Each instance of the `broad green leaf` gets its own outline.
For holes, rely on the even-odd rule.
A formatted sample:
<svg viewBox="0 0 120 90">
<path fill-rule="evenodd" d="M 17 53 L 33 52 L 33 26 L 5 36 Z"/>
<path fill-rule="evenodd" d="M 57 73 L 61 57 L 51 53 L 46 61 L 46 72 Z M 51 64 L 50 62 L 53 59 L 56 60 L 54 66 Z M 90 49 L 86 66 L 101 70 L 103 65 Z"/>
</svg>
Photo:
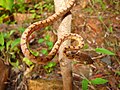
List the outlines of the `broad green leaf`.
<svg viewBox="0 0 120 90">
<path fill-rule="evenodd" d="M 50 47 L 47 49 L 52 49 L 53 45 L 53 42 L 49 41 L 46 41 L 46 44 Z"/>
<path fill-rule="evenodd" d="M 31 53 L 35 56 L 39 56 L 39 52 L 30 50 Z"/>
<path fill-rule="evenodd" d="M 12 8 L 14 4 L 14 0 L 6 0 L 6 9 L 11 11 L 12 13 L 12 9 L 14 8 Z"/>
<path fill-rule="evenodd" d="M 10 35 L 7 31 L 6 33 L 2 33 L 4 34 L 4 38 L 7 39 L 11 38 L 10 37 Z"/>
<path fill-rule="evenodd" d="M 0 7 L 1 5 L 4 9 L 6 7 L 5 2 L 7 1 L 5 0 L 0 0 Z"/>
<path fill-rule="evenodd" d="M 2 51 L 5 47 L 6 46 L 0 46 L 0 51 Z"/>
<path fill-rule="evenodd" d="M 37 11 L 33 10 L 30 10 L 31 13 L 35 13 Z"/>
<path fill-rule="evenodd" d="M 12 8 L 14 4 L 14 0 L 0 0 L 0 5 L 7 10 L 12 11 Z"/>
<path fill-rule="evenodd" d="M 10 44 L 11 46 L 12 40 L 11 40 L 7 42 L 6 43 L 6 50 L 8 51 Z"/>
<path fill-rule="evenodd" d="M 82 81 L 82 90 L 88 90 L 88 80 L 84 79 Z"/>
<path fill-rule="evenodd" d="M 4 37 L 2 31 L 0 34 L 0 45 L 2 45 L 3 47 L 4 43 Z"/>
<path fill-rule="evenodd" d="M 11 30 L 9 34 L 12 35 L 15 31 L 16 30 Z"/>
<path fill-rule="evenodd" d="M 56 64 L 55 62 L 54 62 L 50 62 L 46 65 L 51 68 L 57 65 Z"/>
<path fill-rule="evenodd" d="M 16 62 L 11 62 L 11 60 L 9 60 L 10 64 L 15 68 L 19 68 L 19 61 L 17 59 Z"/>
<path fill-rule="evenodd" d="M 108 80 L 100 78 L 96 78 L 96 79 L 91 80 L 91 83 L 96 85 L 99 84 L 104 84 L 108 82 Z"/>
<path fill-rule="evenodd" d="M 42 38 L 38 40 L 38 43 L 40 43 L 44 42 L 44 38 L 43 40 Z"/>
<path fill-rule="evenodd" d="M 114 55 L 116 54 L 106 49 L 102 48 L 96 48 L 95 51 L 99 53 L 110 55 Z"/>
<path fill-rule="evenodd" d="M 12 49 L 19 44 L 20 44 L 20 38 L 16 39 L 12 42 L 11 46 L 11 50 Z"/>
<path fill-rule="evenodd" d="M 50 39 L 50 35 L 46 35 L 45 38 L 45 40 L 49 41 Z"/>
<path fill-rule="evenodd" d="M 113 30 L 112 25 L 111 27 L 110 25 L 109 30 L 112 34 Z"/>
<path fill-rule="evenodd" d="M 48 69 L 49 68 L 46 64 L 44 67 L 44 69 Z"/>
<path fill-rule="evenodd" d="M 33 63 L 27 58 L 23 58 L 23 62 L 24 62 L 29 66 L 31 66 Z"/>
<path fill-rule="evenodd" d="M 42 54 L 43 54 L 47 55 L 48 53 L 48 51 L 44 49 L 41 50 Z"/>
</svg>

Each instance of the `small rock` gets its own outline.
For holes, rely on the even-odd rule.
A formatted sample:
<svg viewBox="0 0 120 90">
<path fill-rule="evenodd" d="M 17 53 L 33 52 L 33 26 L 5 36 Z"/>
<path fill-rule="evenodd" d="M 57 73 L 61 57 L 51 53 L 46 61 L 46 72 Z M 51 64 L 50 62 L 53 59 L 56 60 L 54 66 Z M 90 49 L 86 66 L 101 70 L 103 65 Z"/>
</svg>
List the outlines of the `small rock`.
<svg viewBox="0 0 120 90">
<path fill-rule="evenodd" d="M 28 83 L 28 87 L 29 89 L 27 90 L 63 90 L 63 88 L 62 81 L 60 80 L 47 80 L 39 79 L 37 80 L 29 80 Z"/>
</svg>

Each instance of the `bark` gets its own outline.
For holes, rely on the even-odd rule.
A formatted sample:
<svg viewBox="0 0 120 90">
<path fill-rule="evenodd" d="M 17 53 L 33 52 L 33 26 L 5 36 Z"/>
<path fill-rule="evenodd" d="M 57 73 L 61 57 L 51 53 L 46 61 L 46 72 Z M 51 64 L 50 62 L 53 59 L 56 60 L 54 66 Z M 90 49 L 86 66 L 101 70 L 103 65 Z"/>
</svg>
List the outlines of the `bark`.
<svg viewBox="0 0 120 90">
<path fill-rule="evenodd" d="M 59 63 L 60 61 L 61 72 L 63 80 L 63 86 L 64 90 L 72 90 L 72 81 L 71 66 L 71 61 L 66 58 L 63 56 L 63 51 L 62 53 L 64 46 L 65 48 L 65 46 L 70 44 L 69 41 L 65 41 L 61 46 L 59 50 Z M 64 20 L 62 20 L 57 32 L 59 33 L 57 33 L 58 35 L 58 39 L 59 39 L 64 36 L 64 34 L 72 32 L 71 31 L 71 23 L 72 15 L 70 14 L 68 15 L 67 16 L 62 19 Z M 55 10 L 56 12 L 60 10 L 60 9 L 65 7 L 65 2 L 69 1 L 67 0 L 54 0 L 55 4 Z"/>
</svg>

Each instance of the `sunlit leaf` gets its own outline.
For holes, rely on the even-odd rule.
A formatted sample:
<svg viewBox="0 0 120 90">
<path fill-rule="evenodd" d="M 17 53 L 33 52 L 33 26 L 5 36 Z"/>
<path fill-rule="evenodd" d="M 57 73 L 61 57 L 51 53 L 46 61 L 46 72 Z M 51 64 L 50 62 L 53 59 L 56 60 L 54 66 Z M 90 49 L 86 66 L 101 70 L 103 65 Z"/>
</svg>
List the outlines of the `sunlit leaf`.
<svg viewBox="0 0 120 90">
<path fill-rule="evenodd" d="M 5 0 L 6 2 L 6 9 L 11 11 L 12 13 L 12 9 L 14 8 L 12 8 L 14 4 L 14 0 Z"/>
<path fill-rule="evenodd" d="M 96 79 L 91 80 L 91 83 L 96 85 L 99 84 L 104 84 L 108 82 L 108 80 L 100 78 L 96 78 Z"/>
<path fill-rule="evenodd" d="M 84 79 L 82 81 L 82 90 L 88 90 L 88 80 Z"/>
<path fill-rule="evenodd" d="M 2 51 L 5 47 L 6 46 L 0 46 L 0 51 Z"/>
<path fill-rule="evenodd" d="M 11 50 L 12 49 L 19 44 L 20 44 L 20 38 L 16 39 L 12 42 L 11 46 Z"/>
<path fill-rule="evenodd" d="M 31 53 L 35 56 L 39 56 L 39 52 L 30 50 Z"/>
<path fill-rule="evenodd" d="M 11 46 L 12 40 L 11 40 L 7 42 L 6 43 L 6 50 L 8 51 L 10 44 Z"/>
<path fill-rule="evenodd" d="M 27 58 L 23 58 L 23 62 L 24 62 L 29 66 L 31 66 L 33 63 Z"/>
<path fill-rule="evenodd" d="M 11 60 L 9 60 L 10 64 L 15 68 L 19 68 L 19 61 L 17 59 L 16 62 L 11 62 Z"/>
<path fill-rule="evenodd" d="M 44 42 L 44 38 L 43 40 L 42 38 L 38 40 L 38 43 L 40 43 Z"/>
<path fill-rule="evenodd" d="M 110 33 L 111 32 L 113 32 L 113 29 L 111 25 L 109 28 Z"/>
<path fill-rule="evenodd" d="M 53 45 L 53 42 L 49 41 L 46 41 L 46 44 L 50 47 L 48 48 L 49 50 L 52 49 Z"/>
<path fill-rule="evenodd" d="M 4 43 L 4 37 L 2 31 L 0 34 L 0 45 L 2 45 L 3 47 Z"/>
<path fill-rule="evenodd" d="M 6 0 L 0 0 L 0 6 L 4 7 L 5 9 L 6 5 L 5 2 L 6 4 Z"/>
<path fill-rule="evenodd" d="M 96 48 L 95 51 L 99 53 L 110 55 L 114 55 L 116 54 L 106 49 L 102 48 Z"/>
<path fill-rule="evenodd" d="M 54 62 L 50 62 L 46 65 L 51 68 L 52 67 L 56 66 L 56 63 Z"/>
<path fill-rule="evenodd" d="M 46 65 L 43 67 L 46 69 L 50 68 Z"/>
<path fill-rule="evenodd" d="M 10 34 L 7 32 L 5 33 L 3 33 L 5 39 L 9 39 L 10 38 Z"/>
<path fill-rule="evenodd" d="M 11 30 L 9 34 L 12 35 L 15 31 L 16 30 Z"/>
<path fill-rule="evenodd" d="M 50 39 L 50 35 L 46 35 L 45 37 L 46 38 L 44 39 L 49 41 Z"/>
<path fill-rule="evenodd" d="M 48 51 L 44 49 L 41 50 L 42 54 L 43 54 L 47 55 L 48 53 Z"/>
</svg>

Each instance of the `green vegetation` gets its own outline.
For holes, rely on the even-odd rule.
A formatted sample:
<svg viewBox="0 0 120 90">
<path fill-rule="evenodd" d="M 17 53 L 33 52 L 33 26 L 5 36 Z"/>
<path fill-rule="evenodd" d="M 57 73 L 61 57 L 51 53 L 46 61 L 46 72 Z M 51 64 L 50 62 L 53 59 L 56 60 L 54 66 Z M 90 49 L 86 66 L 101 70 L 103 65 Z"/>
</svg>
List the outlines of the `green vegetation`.
<svg viewBox="0 0 120 90">
<path fill-rule="evenodd" d="M 38 41 L 38 43 L 43 43 L 43 42 L 47 45 L 48 49 L 47 51 L 46 49 L 42 49 L 41 52 L 42 53 L 47 55 L 48 54 L 48 50 L 49 50 L 51 50 L 53 46 L 53 42 L 50 41 L 50 35 L 46 35 L 44 38 L 40 38 Z"/>
<path fill-rule="evenodd" d="M 43 10 L 44 12 L 45 10 L 49 12 L 53 11 L 53 2 L 51 1 L 47 1 L 47 0 L 40 2 L 36 4 L 35 2 L 32 7 L 28 5 L 30 4 L 29 3 L 25 3 L 25 0 L 0 0 L 0 23 L 8 22 L 7 23 L 9 24 L 13 22 L 15 22 L 14 17 L 14 13 L 28 13 L 32 14 L 32 17 L 31 18 L 39 19 L 42 17 L 39 15 L 43 14 Z"/>
<path fill-rule="evenodd" d="M 49 62 L 48 64 L 44 66 L 45 71 L 49 74 L 50 73 L 55 69 L 53 68 L 57 65 L 56 64 L 55 62 Z"/>
<path fill-rule="evenodd" d="M 91 58 L 95 56 L 96 57 L 100 55 L 101 54 L 107 54 L 102 58 L 111 63 L 109 67 L 106 62 L 102 62 L 101 58 L 96 60 L 92 60 L 94 61 L 93 66 L 94 68 L 93 73 L 102 73 L 105 77 L 96 78 L 88 80 L 89 79 L 83 79 L 82 82 L 82 90 L 88 90 L 90 86 L 96 87 L 102 85 L 106 85 L 106 87 L 111 87 L 120 88 L 120 82 L 118 81 L 120 74 L 120 68 L 119 70 L 120 62 L 120 56 L 119 47 L 120 49 L 119 37 L 120 31 L 119 33 L 120 6 L 120 0 L 90 0 L 87 3 L 85 8 L 81 9 L 77 7 L 75 7 L 75 12 L 80 13 L 77 17 L 77 14 L 75 17 L 79 18 L 79 16 L 83 15 L 83 17 L 75 22 L 78 26 L 75 26 L 76 30 L 75 29 L 75 33 L 78 33 L 83 36 L 84 40 L 85 40 L 85 44 L 83 48 L 83 52 L 88 50 L 88 53 L 90 53 Z M 26 73 L 30 74 L 30 78 L 34 78 L 32 77 L 32 74 L 35 74 L 35 78 L 38 75 L 42 77 L 46 77 L 46 73 L 49 75 L 56 70 L 60 68 L 55 62 L 50 62 L 45 65 L 40 65 L 38 66 L 25 57 L 23 55 L 20 48 L 20 41 L 21 35 L 28 26 L 34 22 L 38 21 L 43 20 L 52 14 L 53 14 L 54 4 L 53 0 L 0 0 L 0 59 L 4 61 L 4 63 L 10 66 L 14 69 L 13 73 L 17 73 L 17 75 L 13 75 L 13 76 L 17 76 L 14 81 L 11 80 L 11 82 L 16 81 L 18 85 L 18 83 L 25 74 Z M 43 53 L 43 57 L 47 55 L 53 47 L 53 41 L 49 32 L 46 35 L 46 32 L 52 30 L 52 26 L 48 26 L 44 28 L 44 30 L 40 28 L 42 30 L 38 33 L 35 33 L 36 36 L 32 38 L 34 40 L 30 40 L 29 44 L 30 48 L 30 51 L 33 55 L 38 56 Z M 24 19 L 24 16 L 30 15 L 30 17 L 29 17 L 25 18 L 25 22 L 24 22 L 19 25 L 18 24 L 17 20 L 15 18 L 15 14 L 22 14 Z M 1 28 L 3 24 L 8 25 L 7 29 L 3 27 Z M 36 68 L 36 66 L 41 68 L 38 68 L 34 71 L 32 73 L 28 73 Z M 72 62 L 76 64 L 76 66 L 77 70 L 77 63 L 79 67 L 79 63 L 75 61 Z M 21 16 L 20 18 L 18 15 L 18 19 L 20 19 L 24 21 Z M 9 28 L 9 26 L 12 26 L 12 24 L 14 29 Z M 79 29 L 83 31 L 81 32 L 77 31 L 77 29 Z M 31 21 L 27 20 L 27 18 L 30 18 Z M 108 79 L 113 76 L 112 80 Z M 115 78 L 116 82 L 112 82 Z M 94 28 L 96 32 L 92 31 Z M 83 56 L 84 58 L 83 59 L 87 57 L 88 56 Z M 90 35 L 86 35 L 87 32 Z M 82 23 L 80 26 L 78 24 Z M 105 56 L 110 56 L 109 58 Z M 72 13 L 74 14 L 74 10 Z M 71 40 L 71 42 L 75 42 L 73 41 Z M 85 34 L 84 38 L 84 35 L 81 34 Z M 28 71 L 26 69 L 27 67 Z M 31 1 L 29 2 L 26 1 Z M 74 16 L 73 19 L 74 21 Z M 90 23 L 88 22 L 91 21 Z M 73 27 L 74 29 L 74 24 Z M 86 29 L 84 30 L 81 29 Z"/>
<path fill-rule="evenodd" d="M 19 67 L 18 66 L 19 63 L 17 58 L 16 55 L 17 54 L 21 53 L 20 52 L 20 48 L 19 50 L 18 46 L 20 42 L 20 38 L 14 39 L 13 40 L 12 36 L 15 31 L 16 30 L 12 30 L 9 32 L 4 32 L 6 33 L 2 32 L 0 34 L 0 53 L 3 59 L 4 57 L 4 60 L 7 60 L 4 62 L 8 62 L 15 67 Z"/>
<path fill-rule="evenodd" d="M 88 90 L 88 86 L 89 84 L 92 85 L 97 85 L 104 84 L 108 82 L 108 80 L 100 78 L 96 78 L 92 80 L 84 79 L 82 81 L 82 90 Z"/>
<path fill-rule="evenodd" d="M 99 53 L 110 55 L 116 55 L 114 53 L 106 49 L 102 48 L 96 48 L 95 51 Z"/>
</svg>

